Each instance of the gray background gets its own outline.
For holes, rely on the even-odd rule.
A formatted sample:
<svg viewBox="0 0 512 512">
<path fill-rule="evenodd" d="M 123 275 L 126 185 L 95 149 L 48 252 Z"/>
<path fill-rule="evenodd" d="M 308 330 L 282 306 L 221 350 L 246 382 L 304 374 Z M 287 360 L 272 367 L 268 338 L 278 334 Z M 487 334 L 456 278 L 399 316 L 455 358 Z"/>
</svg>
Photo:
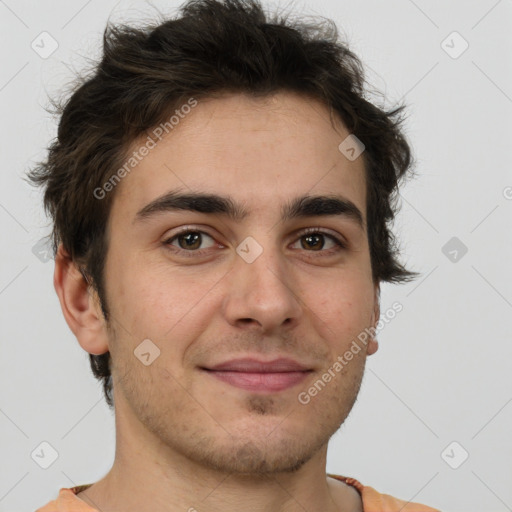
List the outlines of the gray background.
<svg viewBox="0 0 512 512">
<path fill-rule="evenodd" d="M 512 57 L 512 0 L 432 2 L 407 0 L 317 1 L 295 2 L 296 11 L 333 18 L 367 66 L 369 82 L 386 94 L 387 107 L 404 98 L 408 106 L 407 132 L 416 154 L 418 177 L 406 185 L 401 194 L 402 209 L 396 223 L 405 262 L 423 275 L 412 284 L 383 286 L 382 312 L 398 300 L 404 308 L 379 334 L 380 350 L 369 359 L 360 396 L 349 419 L 331 442 L 327 471 L 357 478 L 380 491 L 452 511 L 512 511 L 512 390 L 511 379 L 512 255 L 511 232 L 512 206 Z M 52 283 L 54 262 L 32 248 L 49 232 L 49 224 L 42 211 L 39 194 L 20 179 L 26 170 L 45 154 L 44 148 L 56 132 L 55 120 L 44 111 L 48 95 L 55 96 L 71 84 L 74 69 L 81 70 L 98 54 L 101 35 L 107 20 L 145 21 L 154 17 L 154 6 L 172 13 L 180 2 L 56 1 L 0 0 L 0 24 L 2 65 L 0 70 L 1 144 L 0 226 L 2 235 L 0 280 L 1 378 L 0 413 L 0 511 L 31 511 L 56 497 L 59 488 L 97 481 L 110 469 L 114 454 L 114 419 L 103 400 L 100 385 L 91 375 L 87 357 L 65 324 Z M 46 440 L 59 454 L 49 469 L 42 469 L 30 456 Z M 42 45 L 41 32 L 46 31 L 58 42 L 58 49 L 45 60 L 30 45 Z M 469 48 L 459 56 L 466 40 Z M 463 256 L 461 242 L 468 248 Z M 466 451 L 470 456 L 460 465 Z"/>
</svg>

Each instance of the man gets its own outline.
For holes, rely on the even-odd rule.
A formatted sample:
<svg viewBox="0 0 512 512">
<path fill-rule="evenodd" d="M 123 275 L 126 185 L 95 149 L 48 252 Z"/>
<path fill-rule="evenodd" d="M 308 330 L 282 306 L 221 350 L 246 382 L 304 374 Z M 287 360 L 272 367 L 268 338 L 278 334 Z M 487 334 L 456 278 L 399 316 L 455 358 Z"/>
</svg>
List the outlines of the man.
<svg viewBox="0 0 512 512">
<path fill-rule="evenodd" d="M 83 349 L 90 354 L 93 373 L 103 382 L 106 399 L 116 415 L 116 457 L 110 472 L 98 482 L 60 490 L 59 497 L 38 511 L 115 512 L 228 511 L 431 511 L 435 509 L 383 495 L 352 478 L 325 474 L 327 442 L 347 417 L 357 397 L 367 357 L 378 349 L 375 330 L 379 317 L 379 282 L 401 282 L 414 276 L 397 261 L 388 224 L 393 218 L 392 197 L 411 164 L 410 149 L 400 130 L 399 109 L 386 113 L 365 100 L 360 62 L 338 39 L 331 25 L 305 26 L 267 17 L 257 2 L 201 0 L 184 5 L 180 18 L 146 29 L 113 26 L 106 31 L 103 58 L 94 76 L 77 89 L 62 111 L 57 141 L 51 146 L 47 161 L 31 173 L 32 181 L 45 186 L 45 205 L 54 220 L 55 286 L 67 322 Z"/>
</svg>

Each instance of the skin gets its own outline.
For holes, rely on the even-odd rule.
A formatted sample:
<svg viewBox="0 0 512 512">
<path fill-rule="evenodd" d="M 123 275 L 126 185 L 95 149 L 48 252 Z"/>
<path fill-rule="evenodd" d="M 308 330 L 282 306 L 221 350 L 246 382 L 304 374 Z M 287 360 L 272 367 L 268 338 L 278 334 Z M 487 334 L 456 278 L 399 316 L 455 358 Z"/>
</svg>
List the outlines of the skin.
<svg viewBox="0 0 512 512">
<path fill-rule="evenodd" d="M 325 475 L 327 442 L 345 420 L 357 398 L 367 357 L 378 349 L 373 339 L 305 406 L 297 400 L 345 351 L 364 329 L 376 325 L 379 318 L 378 286 L 372 279 L 366 224 L 366 195 L 363 157 L 350 162 L 337 147 L 350 134 L 337 119 L 333 127 L 326 107 L 319 102 L 284 91 L 262 99 L 233 94 L 202 101 L 117 186 L 107 229 L 109 244 L 106 262 L 106 298 L 111 317 L 106 324 L 96 296 L 87 286 L 62 246 L 57 254 L 54 283 L 67 322 L 84 350 L 95 355 L 111 350 L 116 422 L 116 454 L 112 470 L 101 480 L 77 496 L 85 502 L 105 512 L 157 512 L 194 509 L 198 511 L 362 511 L 361 498 L 355 489 Z M 284 391 L 266 393 L 244 390 L 221 381 L 199 368 L 250 355 L 267 361 L 282 356 L 293 358 L 312 369 L 304 381 Z M 247 209 L 247 216 L 236 221 L 221 213 L 210 214 L 179 210 L 162 212 L 137 223 L 136 212 L 167 191 L 176 190 L 226 195 Z M 353 202 L 363 214 L 363 228 L 347 216 L 326 215 L 283 220 L 280 209 L 296 197 L 307 195 L 338 195 Z M 180 248 L 177 237 L 166 244 L 182 226 L 205 233 L 200 251 Z M 235 252 L 238 245 L 250 235 L 264 250 L 254 262 L 248 263 Z M 150 339 L 160 350 L 160 356 L 146 367 L 133 353 L 144 339 Z M 324 238 L 307 239 L 303 232 L 306 227 L 329 231 Z M 330 235 L 346 240 L 346 249 L 337 249 Z"/>
</svg>

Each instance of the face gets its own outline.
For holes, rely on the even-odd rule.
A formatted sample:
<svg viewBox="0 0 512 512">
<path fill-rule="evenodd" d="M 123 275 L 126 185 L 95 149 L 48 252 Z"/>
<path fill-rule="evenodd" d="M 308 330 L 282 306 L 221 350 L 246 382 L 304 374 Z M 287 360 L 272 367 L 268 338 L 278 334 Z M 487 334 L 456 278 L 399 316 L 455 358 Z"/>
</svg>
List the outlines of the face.
<svg viewBox="0 0 512 512">
<path fill-rule="evenodd" d="M 313 394 L 308 391 L 349 348 L 360 333 L 378 321 L 377 291 L 372 279 L 366 227 L 365 177 L 362 157 L 350 162 L 337 147 L 349 134 L 341 125 L 333 127 L 324 105 L 287 92 L 262 99 L 236 95 L 201 101 L 118 185 L 108 225 L 109 247 L 106 262 L 106 298 L 110 314 L 109 348 L 112 355 L 117 424 L 150 437 L 160 449 L 223 472 L 260 473 L 296 470 L 319 451 L 350 413 L 359 389 L 367 354 L 376 348 L 370 342 Z"/>
</svg>

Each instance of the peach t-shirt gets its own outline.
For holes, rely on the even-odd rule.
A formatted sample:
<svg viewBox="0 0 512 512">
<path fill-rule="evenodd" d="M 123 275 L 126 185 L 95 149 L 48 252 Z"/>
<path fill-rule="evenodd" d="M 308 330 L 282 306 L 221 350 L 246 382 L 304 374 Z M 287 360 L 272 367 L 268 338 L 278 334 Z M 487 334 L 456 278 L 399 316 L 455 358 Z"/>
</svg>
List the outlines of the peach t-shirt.
<svg viewBox="0 0 512 512">
<path fill-rule="evenodd" d="M 374 488 L 367 486 L 363 486 L 357 479 L 332 474 L 328 474 L 328 476 L 335 478 L 355 488 L 360 494 L 362 499 L 364 512 L 440 512 L 439 510 L 419 504 L 400 500 L 391 496 L 378 493 Z M 36 510 L 36 512 L 98 512 L 98 510 L 90 506 L 75 495 L 93 485 L 87 484 L 69 488 L 61 488 L 57 499 Z"/>
</svg>

